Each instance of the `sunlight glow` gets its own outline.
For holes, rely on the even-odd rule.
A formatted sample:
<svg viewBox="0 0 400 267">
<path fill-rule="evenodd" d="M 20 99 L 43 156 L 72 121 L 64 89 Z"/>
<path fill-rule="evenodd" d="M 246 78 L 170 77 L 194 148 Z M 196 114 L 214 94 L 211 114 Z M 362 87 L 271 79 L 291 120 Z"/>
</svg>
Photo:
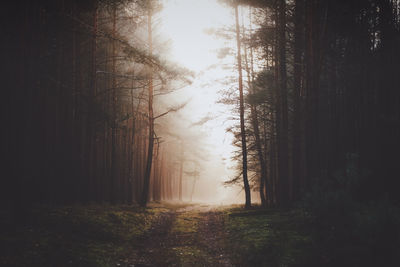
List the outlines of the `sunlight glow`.
<svg viewBox="0 0 400 267">
<path fill-rule="evenodd" d="M 173 43 L 171 53 L 173 60 L 197 72 L 203 70 L 210 65 L 218 61 L 215 49 L 223 47 L 223 41 L 216 38 L 205 33 L 206 29 L 222 27 L 224 25 L 232 25 L 233 21 L 231 10 L 217 3 L 217 0 L 165 0 L 162 12 L 162 31 L 167 34 Z"/>
<path fill-rule="evenodd" d="M 212 201 L 222 203 L 242 202 L 242 198 L 238 194 L 238 188 L 226 188 L 221 184 L 233 176 L 231 156 L 234 149 L 232 145 L 232 135 L 225 130 L 232 122 L 228 121 L 226 114 L 230 113 L 227 106 L 217 103 L 220 97 L 218 93 L 224 86 L 224 81 L 232 74 L 232 70 L 226 70 L 218 66 L 223 64 L 217 53 L 219 49 L 233 45 L 225 40 L 206 33 L 207 29 L 216 29 L 234 25 L 233 10 L 220 4 L 215 0 L 164 0 L 163 9 L 160 14 L 160 33 L 172 41 L 168 59 L 196 72 L 196 77 L 192 85 L 172 96 L 179 99 L 193 99 L 182 112 L 186 119 L 190 121 L 189 126 L 207 117 L 212 117 L 213 119 L 199 127 L 211 148 L 208 166 L 204 166 L 205 171 L 200 178 L 197 186 L 206 190 L 211 186 L 216 186 Z M 233 67 L 235 61 L 234 56 L 228 56 L 227 59 Z M 197 199 L 201 200 L 202 196 L 197 193 Z"/>
</svg>

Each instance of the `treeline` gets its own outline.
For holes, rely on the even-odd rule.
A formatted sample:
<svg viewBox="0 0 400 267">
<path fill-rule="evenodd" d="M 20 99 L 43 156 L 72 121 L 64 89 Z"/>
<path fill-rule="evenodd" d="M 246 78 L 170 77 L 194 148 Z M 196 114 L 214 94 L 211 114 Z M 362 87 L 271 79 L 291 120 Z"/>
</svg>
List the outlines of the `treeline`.
<svg viewBox="0 0 400 267">
<path fill-rule="evenodd" d="M 333 190 L 349 189 L 352 196 L 360 201 L 372 201 L 384 197 L 398 203 L 399 167 L 397 154 L 400 148 L 400 50 L 400 2 L 391 0 L 357 1 L 309 1 L 301 0 L 249 1 L 229 1 L 234 8 L 240 7 L 237 22 L 236 35 L 240 40 L 241 52 L 238 56 L 239 76 L 245 87 L 244 119 L 247 148 L 247 157 L 235 155 L 243 164 L 240 168 L 240 178 L 249 170 L 251 186 L 259 189 L 262 205 L 288 207 L 317 188 Z M 243 149 L 244 141 L 239 137 L 242 129 L 236 131 L 236 144 Z M 248 19 L 244 25 L 240 17 Z M 238 175 L 232 182 L 240 182 Z"/>
<path fill-rule="evenodd" d="M 140 202 L 143 206 L 150 200 L 173 199 L 178 192 L 177 181 L 179 170 L 175 163 L 179 158 L 173 144 L 161 145 L 162 129 L 154 129 L 154 121 L 159 114 L 153 114 L 150 99 L 156 94 L 162 95 L 171 91 L 171 82 L 186 83 L 186 76 L 179 68 L 161 61 L 153 48 L 151 15 L 160 8 L 155 1 L 23 1 L 6 4 L 3 52 L 3 86 L 1 146 L 3 155 L 1 175 L 2 199 L 15 205 L 14 209 L 18 212 L 30 203 L 36 202 L 55 203 L 79 203 L 96 202 L 125 203 Z"/>
</svg>

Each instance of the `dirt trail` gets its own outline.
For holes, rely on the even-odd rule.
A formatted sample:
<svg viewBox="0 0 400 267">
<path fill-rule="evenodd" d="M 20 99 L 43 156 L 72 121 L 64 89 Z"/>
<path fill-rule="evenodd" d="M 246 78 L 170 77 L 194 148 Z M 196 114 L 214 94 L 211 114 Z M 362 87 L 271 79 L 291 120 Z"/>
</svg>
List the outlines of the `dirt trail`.
<svg viewBox="0 0 400 267">
<path fill-rule="evenodd" d="M 233 266 L 230 262 L 228 253 L 225 250 L 224 244 L 226 237 L 225 235 L 224 222 L 223 218 L 220 212 L 214 211 L 210 211 L 202 214 L 204 215 L 202 222 L 200 220 L 199 228 L 199 232 L 201 235 L 200 241 L 203 245 L 207 249 L 209 254 L 213 256 L 213 260 L 214 266 Z"/>
<path fill-rule="evenodd" d="M 228 266 L 233 266 L 229 259 L 229 254 L 224 248 L 225 241 L 224 220 L 222 213 L 212 206 L 204 205 L 193 205 L 173 211 L 162 213 L 154 223 L 144 238 L 137 251 L 133 252 L 131 260 L 124 266 Z"/>
<path fill-rule="evenodd" d="M 162 212 L 152 225 L 148 232 L 143 238 L 140 245 L 139 250 L 133 253 L 131 262 L 127 266 L 131 267 L 160 266 L 176 266 L 172 263 L 174 263 L 175 259 L 169 255 L 169 240 L 168 236 L 170 232 L 171 226 L 175 219 L 175 214 L 172 212 Z"/>
</svg>

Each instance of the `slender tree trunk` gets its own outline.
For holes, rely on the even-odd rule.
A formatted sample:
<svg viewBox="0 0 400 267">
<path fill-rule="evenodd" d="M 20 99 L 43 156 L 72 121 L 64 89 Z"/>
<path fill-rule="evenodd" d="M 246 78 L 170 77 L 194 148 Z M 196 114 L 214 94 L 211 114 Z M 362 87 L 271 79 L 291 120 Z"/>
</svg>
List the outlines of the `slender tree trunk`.
<svg viewBox="0 0 400 267">
<path fill-rule="evenodd" d="M 130 92 L 131 100 L 131 112 L 132 120 L 131 125 L 131 130 L 132 131 L 128 132 L 129 137 L 128 150 L 128 159 L 129 157 L 128 166 L 128 201 L 129 205 L 133 201 L 134 197 L 133 198 L 134 192 L 134 180 L 135 162 L 134 154 L 135 142 L 135 127 L 136 121 L 134 103 L 134 98 L 133 89 L 135 85 L 135 83 L 133 79 L 132 82 L 132 88 Z"/>
<path fill-rule="evenodd" d="M 259 190 L 262 207 L 266 207 L 266 201 L 264 189 L 265 189 L 265 183 L 267 176 L 266 161 L 265 161 L 262 149 L 260 134 L 259 127 L 259 123 L 258 119 L 256 106 L 254 103 L 250 103 L 251 121 L 253 129 L 253 133 L 255 138 L 255 142 L 260 168 L 260 186 Z M 245 68 L 246 70 L 249 89 L 253 95 L 256 92 L 252 89 L 252 85 L 254 82 L 253 57 L 253 50 L 250 46 L 250 61 L 251 59 L 250 66 L 249 65 L 247 52 L 247 48 L 245 45 L 244 50 Z M 245 36 L 244 24 L 242 21 L 243 35 Z M 251 9 L 249 14 L 250 20 L 250 28 L 251 26 Z"/>
<path fill-rule="evenodd" d="M 95 9 L 93 13 L 93 20 L 92 53 L 91 57 L 92 63 L 91 84 L 90 97 L 91 95 L 90 106 L 91 114 L 89 119 L 90 124 L 88 128 L 88 149 L 89 173 L 88 177 L 89 181 L 88 183 L 89 187 L 88 194 L 89 194 L 88 199 L 91 200 L 96 196 L 97 188 L 94 184 L 98 185 L 94 180 L 96 176 L 95 170 L 96 168 L 95 164 L 96 146 L 94 143 L 96 139 L 96 136 L 93 113 L 94 115 L 94 106 L 96 95 L 96 63 L 97 41 L 97 19 L 98 14 L 97 9 L 97 2 Z"/>
<path fill-rule="evenodd" d="M 238 5 L 235 5 L 235 12 L 236 30 L 237 52 L 237 57 L 239 81 L 240 113 L 240 126 L 241 132 L 242 154 L 242 162 L 243 180 L 245 195 L 245 207 L 250 209 L 251 205 L 251 195 L 250 188 L 247 175 L 247 157 L 246 136 L 244 120 L 244 108 L 243 85 L 242 69 L 241 56 L 241 48 L 240 31 L 238 11 Z"/>
<path fill-rule="evenodd" d="M 321 56 L 320 53 L 319 39 L 320 37 L 319 32 L 320 22 L 318 14 L 318 6 L 319 2 L 314 0 L 305 2 L 306 4 L 305 11 L 306 17 L 305 40 L 305 74 L 306 106 L 305 127 L 306 141 L 307 179 L 306 181 L 307 185 L 319 183 L 318 182 L 320 162 L 319 155 L 319 138 L 318 117 L 319 95 L 318 86 Z"/>
<path fill-rule="evenodd" d="M 183 164 L 184 160 L 183 155 L 184 157 L 183 148 L 183 142 L 181 142 L 180 151 L 180 161 L 179 178 L 179 186 L 178 190 L 179 201 L 182 201 L 182 188 L 183 170 Z"/>
<path fill-rule="evenodd" d="M 116 121 L 116 47 L 115 43 L 116 31 L 116 4 L 113 4 L 113 13 L 112 17 L 113 21 L 113 28 L 112 33 L 113 37 L 112 44 L 112 98 L 112 107 L 111 140 L 111 180 L 111 202 L 114 203 L 116 202 L 117 193 L 117 189 L 116 160 L 116 132 L 117 128 Z"/>
<path fill-rule="evenodd" d="M 159 178 L 160 184 L 160 196 L 159 196 L 161 201 L 166 199 L 166 184 L 167 180 L 165 166 L 165 149 L 163 148 L 160 154 L 161 154 L 160 159 L 160 180 Z"/>
<path fill-rule="evenodd" d="M 154 136 L 154 127 L 153 104 L 153 87 L 152 66 L 149 66 L 149 75 L 148 98 L 148 120 L 149 124 L 148 143 L 149 141 L 148 147 L 147 160 L 145 172 L 143 190 L 140 203 L 141 206 L 146 206 L 148 201 L 149 193 L 150 180 L 152 165 L 153 156 Z M 152 14 L 151 7 L 149 7 L 148 16 L 148 35 L 149 51 L 150 57 L 152 54 Z"/>
<path fill-rule="evenodd" d="M 77 78 L 77 46 L 78 42 L 77 33 L 77 24 L 78 23 L 74 22 L 72 28 L 72 55 L 71 53 L 72 61 L 72 75 L 71 79 L 72 87 L 72 104 L 71 117 L 72 121 L 71 126 L 71 137 L 73 144 L 70 148 L 70 158 L 71 166 L 70 166 L 73 171 L 73 175 L 71 178 L 75 180 L 73 182 L 75 186 L 72 191 L 72 198 L 77 201 L 77 191 L 76 187 L 78 178 L 74 169 L 74 157 L 75 159 L 77 149 L 75 147 L 78 137 L 77 121 L 78 103 Z M 74 2 L 73 7 L 72 16 L 77 16 L 77 11 L 76 2 Z"/>
<path fill-rule="evenodd" d="M 192 201 L 195 189 L 195 187 L 198 177 L 196 174 L 195 176 L 193 176 L 194 181 L 193 179 L 193 181 L 191 193 L 190 200 L 191 203 Z"/>
<path fill-rule="evenodd" d="M 304 180 L 302 167 L 301 146 L 302 139 L 301 134 L 302 133 L 301 128 L 302 111 L 300 99 L 302 88 L 301 80 L 302 72 L 302 49 L 303 25 L 302 21 L 303 4 L 303 0 L 295 0 L 294 29 L 294 61 L 293 72 L 294 70 L 293 79 L 293 128 L 292 135 L 293 147 L 292 161 L 293 171 L 293 197 L 296 201 L 299 197 L 300 192 L 304 185 Z"/>
<path fill-rule="evenodd" d="M 277 102 L 276 100 L 277 108 L 277 123 L 278 167 L 278 190 L 279 204 L 283 206 L 287 206 L 289 201 L 289 175 L 288 168 L 289 170 L 288 160 L 288 118 L 287 95 L 287 85 L 286 62 L 286 5 L 285 0 L 280 0 L 278 3 L 278 24 L 277 47 L 278 80 Z"/>
</svg>

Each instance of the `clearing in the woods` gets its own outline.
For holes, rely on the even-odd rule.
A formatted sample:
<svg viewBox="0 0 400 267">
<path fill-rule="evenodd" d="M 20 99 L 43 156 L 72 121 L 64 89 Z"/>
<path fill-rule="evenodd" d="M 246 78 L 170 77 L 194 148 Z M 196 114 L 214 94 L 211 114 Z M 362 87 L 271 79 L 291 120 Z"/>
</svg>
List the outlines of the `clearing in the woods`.
<svg viewBox="0 0 400 267">
<path fill-rule="evenodd" d="M 214 206 L 198 204 L 164 204 L 152 204 L 145 209 L 134 206 L 73 206 L 52 208 L 47 206 L 36 206 L 31 212 L 24 225 L 13 227 L 11 231 L 6 231 L 11 228 L 4 224 L 1 243 L 3 248 L 0 262 L 2 266 L 208 266 L 290 266 L 295 262 L 304 262 L 306 254 L 305 249 L 310 241 L 301 229 L 296 213 L 273 210 L 257 209 L 246 210 L 238 206 Z M 2 213 L 2 223 L 7 223 L 7 215 Z"/>
</svg>

